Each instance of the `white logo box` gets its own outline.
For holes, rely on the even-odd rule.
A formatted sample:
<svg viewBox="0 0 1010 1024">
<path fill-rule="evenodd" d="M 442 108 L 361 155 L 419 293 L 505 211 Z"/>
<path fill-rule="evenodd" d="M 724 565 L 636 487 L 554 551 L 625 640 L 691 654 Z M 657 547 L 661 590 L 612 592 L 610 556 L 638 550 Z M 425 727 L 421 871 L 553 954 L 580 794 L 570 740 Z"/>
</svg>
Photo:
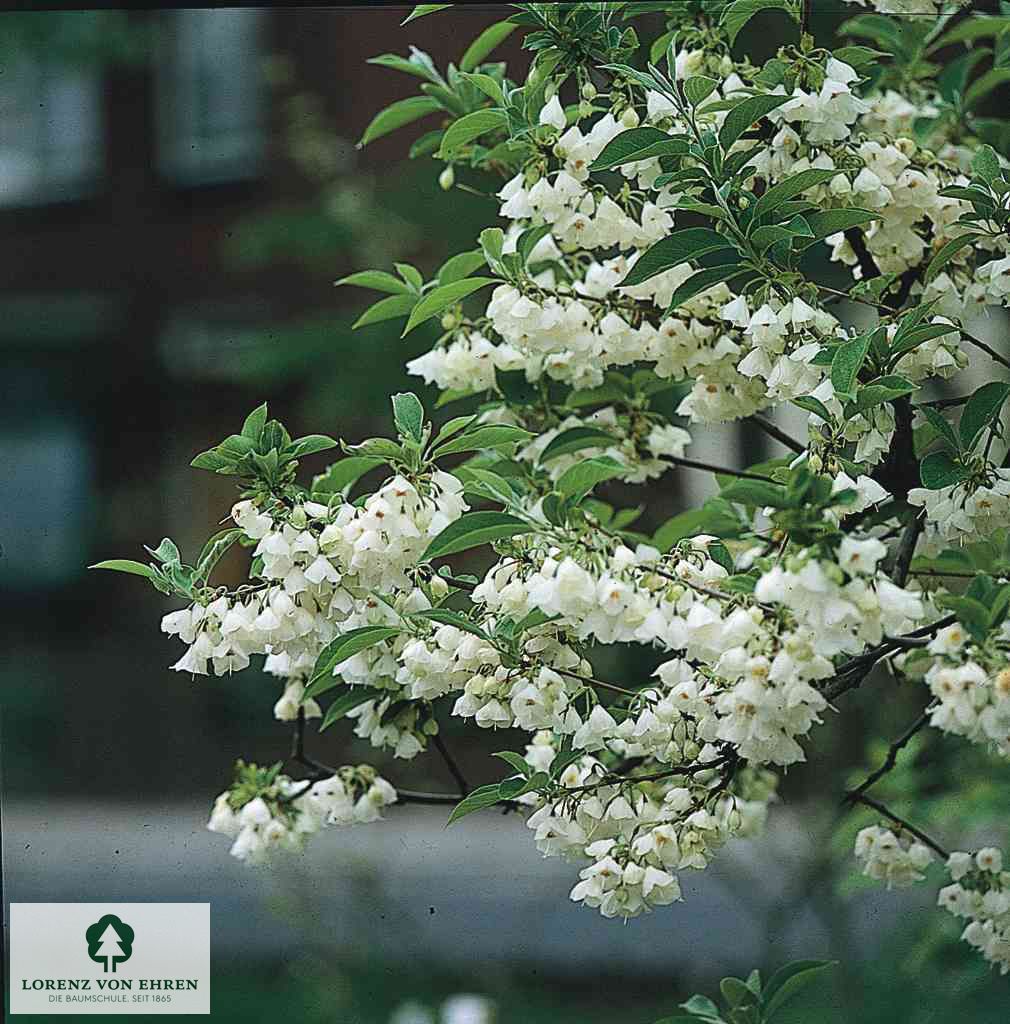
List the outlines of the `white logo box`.
<svg viewBox="0 0 1010 1024">
<path fill-rule="evenodd" d="M 10 908 L 10 1013 L 78 1014 L 95 1013 L 148 1014 L 210 1014 L 210 905 L 206 903 L 11 903 Z"/>
</svg>

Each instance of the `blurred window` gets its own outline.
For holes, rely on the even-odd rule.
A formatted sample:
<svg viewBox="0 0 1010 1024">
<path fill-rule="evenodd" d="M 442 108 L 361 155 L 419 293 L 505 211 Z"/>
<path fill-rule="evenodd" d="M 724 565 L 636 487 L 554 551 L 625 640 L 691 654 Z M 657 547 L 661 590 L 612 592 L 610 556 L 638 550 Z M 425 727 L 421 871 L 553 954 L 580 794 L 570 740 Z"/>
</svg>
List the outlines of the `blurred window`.
<svg viewBox="0 0 1010 1024">
<path fill-rule="evenodd" d="M 165 15 L 165 30 L 157 80 L 158 162 L 161 173 L 183 185 L 200 185 L 255 177 L 261 170 L 264 145 L 264 94 L 261 67 L 264 12 L 256 10 L 208 10 L 179 10 Z"/>
<path fill-rule="evenodd" d="M 30 205 L 76 199 L 92 191 L 102 169 L 102 122 L 98 74 L 48 62 L 25 58 L 0 66 L 0 206 Z"/>
</svg>

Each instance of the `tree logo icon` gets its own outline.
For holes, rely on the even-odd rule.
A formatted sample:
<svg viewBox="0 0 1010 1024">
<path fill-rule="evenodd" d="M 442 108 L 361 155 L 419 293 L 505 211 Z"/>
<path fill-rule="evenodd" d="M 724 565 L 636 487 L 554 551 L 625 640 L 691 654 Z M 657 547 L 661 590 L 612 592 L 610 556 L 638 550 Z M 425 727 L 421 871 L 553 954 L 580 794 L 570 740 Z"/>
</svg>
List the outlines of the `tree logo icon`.
<svg viewBox="0 0 1010 1024">
<path fill-rule="evenodd" d="M 87 928 L 85 936 L 90 959 L 104 965 L 104 972 L 116 972 L 117 964 L 129 960 L 132 954 L 132 945 L 134 938 L 134 929 L 113 914 L 106 914 Z"/>
</svg>

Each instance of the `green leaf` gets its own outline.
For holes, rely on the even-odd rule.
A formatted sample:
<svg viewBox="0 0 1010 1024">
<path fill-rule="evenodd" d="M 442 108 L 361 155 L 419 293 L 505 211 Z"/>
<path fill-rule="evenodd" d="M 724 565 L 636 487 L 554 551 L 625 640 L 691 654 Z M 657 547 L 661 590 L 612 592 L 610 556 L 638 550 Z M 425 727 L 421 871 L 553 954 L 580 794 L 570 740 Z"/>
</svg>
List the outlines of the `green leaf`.
<svg viewBox="0 0 1010 1024">
<path fill-rule="evenodd" d="M 298 458 L 334 448 L 338 446 L 338 442 L 334 439 L 325 435 L 309 435 L 295 440 L 285 450 L 284 454 L 292 458 Z"/>
<path fill-rule="evenodd" d="M 327 709 L 319 728 L 321 732 L 362 704 L 372 700 L 381 700 L 390 692 L 363 686 L 354 686 L 347 692 L 332 702 Z M 309 696 L 307 690 L 305 697 Z"/>
<path fill-rule="evenodd" d="M 959 424 L 959 433 L 961 444 L 965 450 L 970 450 L 983 430 L 998 420 L 1003 406 L 1010 392 L 1010 384 L 998 381 L 986 384 L 976 390 L 965 405 Z"/>
<path fill-rule="evenodd" d="M 525 778 L 530 778 L 534 773 L 532 768 L 522 755 L 512 751 L 501 751 L 491 755 L 506 762 Z"/>
<path fill-rule="evenodd" d="M 428 561 L 509 537 L 534 532 L 534 527 L 512 515 L 496 511 L 478 511 L 466 513 L 448 526 L 432 540 L 420 561 Z"/>
<path fill-rule="evenodd" d="M 828 236 L 864 225 L 878 218 L 878 214 L 871 211 L 853 208 L 818 211 L 805 214 L 805 218 L 813 237 L 802 239 L 800 244 L 805 248 Z"/>
<path fill-rule="evenodd" d="M 953 258 L 961 249 L 973 244 L 978 236 L 973 232 L 968 232 L 957 237 L 946 243 L 935 255 L 928 266 L 925 276 L 925 282 L 930 282 Z"/>
<path fill-rule="evenodd" d="M 924 488 L 937 490 L 957 483 L 967 478 L 968 472 L 964 466 L 954 461 L 950 455 L 944 452 L 936 452 L 928 455 L 923 459 L 920 465 L 920 478 Z"/>
<path fill-rule="evenodd" d="M 713 93 L 718 86 L 718 82 L 706 76 L 698 75 L 687 78 L 683 85 L 685 96 L 692 107 L 698 107 Z"/>
<path fill-rule="evenodd" d="M 652 544 L 663 552 L 668 552 L 679 540 L 701 534 L 729 537 L 737 536 L 740 531 L 740 522 L 729 504 L 720 499 L 710 499 L 700 508 L 687 510 L 669 519 L 657 529 L 652 539 Z"/>
<path fill-rule="evenodd" d="M 101 569 L 115 571 L 140 576 L 152 580 L 156 577 L 155 570 L 149 565 L 132 560 L 124 559 L 115 559 L 103 561 L 92 565 L 88 569 Z"/>
<path fill-rule="evenodd" d="M 211 450 L 198 454 L 190 463 L 191 467 L 221 474 L 230 474 L 237 471 L 237 458 L 230 456 L 226 456 L 216 449 Z"/>
<path fill-rule="evenodd" d="M 264 402 L 250 413 L 246 418 L 243 425 L 241 435 L 254 444 L 259 443 L 268 415 L 267 403 Z"/>
<path fill-rule="evenodd" d="M 497 107 L 506 107 L 506 99 L 501 86 L 494 78 L 487 74 L 474 72 L 463 72 L 462 76 L 492 100 Z"/>
<path fill-rule="evenodd" d="M 720 497 L 725 499 L 752 507 L 759 507 L 770 506 L 776 508 L 784 508 L 789 507 L 790 503 L 784 486 L 774 483 L 747 479 L 736 479 L 720 490 Z"/>
<path fill-rule="evenodd" d="M 723 1017 L 701 1017 L 694 1015 L 674 1015 L 676 1016 L 662 1018 L 654 1024 L 699 1024 L 707 1021 L 710 1024 L 725 1024 Z"/>
<path fill-rule="evenodd" d="M 493 783 L 476 788 L 454 807 L 447 822 L 447 826 L 452 824 L 471 813 L 491 806 L 500 802 L 499 783 Z"/>
<path fill-rule="evenodd" d="M 880 58 L 893 56 L 887 52 L 860 45 L 848 45 L 833 51 L 834 57 L 858 70 L 860 67 L 878 62 Z"/>
<path fill-rule="evenodd" d="M 336 494 L 344 495 L 362 475 L 385 463 L 379 458 L 360 456 L 352 456 L 338 461 L 321 474 L 314 477 L 311 488 L 312 497 L 320 496 L 327 497 Z"/>
<path fill-rule="evenodd" d="M 642 254 L 621 282 L 621 287 L 630 287 L 640 284 L 665 271 L 698 257 L 720 250 L 732 250 L 733 246 L 729 239 L 710 228 L 704 227 L 692 227 L 678 230 L 653 245 Z"/>
<path fill-rule="evenodd" d="M 496 387 L 511 405 L 530 405 L 536 402 L 539 396 L 536 386 L 528 380 L 523 369 L 506 371 L 496 368 L 495 373 Z"/>
<path fill-rule="evenodd" d="M 621 132 L 608 143 L 590 166 L 589 171 L 600 171 L 654 157 L 680 155 L 687 152 L 688 146 L 686 139 L 672 137 L 666 132 L 651 126 L 643 126 Z"/>
<path fill-rule="evenodd" d="M 312 675 L 305 691 L 305 697 L 317 696 L 338 684 L 333 674 L 333 669 L 347 659 L 384 641 L 403 632 L 400 628 L 384 626 L 364 626 L 341 634 L 323 648 L 316 661 Z"/>
<path fill-rule="evenodd" d="M 455 469 L 455 474 L 464 484 L 466 494 L 485 498 L 503 504 L 510 505 L 518 494 L 507 479 L 491 471 L 468 465 L 464 465 Z"/>
<path fill-rule="evenodd" d="M 710 999 L 697 993 L 685 1002 L 680 1004 L 681 1008 L 687 1010 L 691 1013 L 704 1018 L 719 1019 L 719 1010 L 716 1004 Z"/>
<path fill-rule="evenodd" d="M 605 448 L 617 443 L 615 438 L 607 431 L 594 427 L 574 427 L 560 433 L 551 440 L 540 455 L 539 462 L 543 464 L 555 458 L 591 447 Z"/>
<path fill-rule="evenodd" d="M 813 168 L 798 173 L 769 188 L 758 200 L 754 207 L 754 219 L 760 218 L 772 212 L 784 203 L 812 188 L 831 180 L 839 173 L 837 169 L 821 169 Z"/>
<path fill-rule="evenodd" d="M 226 528 L 213 535 L 204 545 L 196 564 L 194 579 L 194 585 L 201 586 L 205 584 L 216 566 L 224 555 L 243 535 L 243 530 L 236 528 Z"/>
<path fill-rule="evenodd" d="M 1010 17 L 997 17 L 986 15 L 970 16 L 956 25 L 933 42 L 926 51 L 927 56 L 945 47 L 961 42 L 970 42 L 980 38 L 998 35 L 1010 26 Z"/>
<path fill-rule="evenodd" d="M 982 179 L 988 184 L 1002 177 L 1001 167 L 999 158 L 994 149 L 988 145 L 981 145 L 973 157 L 971 163 L 971 168 L 974 175 Z"/>
<path fill-rule="evenodd" d="M 358 144 L 360 148 L 397 129 L 441 109 L 441 105 L 435 99 L 425 96 L 414 96 L 397 101 L 377 114 L 369 124 Z"/>
<path fill-rule="evenodd" d="M 928 406 L 918 406 L 918 410 L 937 433 L 941 437 L 948 443 L 954 452 L 959 452 L 961 448 L 960 440 L 951 423 L 937 410 Z"/>
<path fill-rule="evenodd" d="M 834 417 L 820 400 L 811 395 L 805 395 L 791 400 L 793 404 L 804 410 L 817 416 L 825 422 L 830 424 L 834 422 Z"/>
<path fill-rule="evenodd" d="M 411 291 L 418 295 L 423 285 L 423 278 L 420 272 L 416 268 L 409 264 L 400 262 L 394 264 L 401 277 L 406 283 Z"/>
<path fill-rule="evenodd" d="M 734 44 L 739 33 L 754 15 L 763 10 L 772 9 L 780 9 L 793 16 L 793 12 L 785 0 L 735 0 L 722 12 L 721 25 L 728 35 L 730 46 Z"/>
<path fill-rule="evenodd" d="M 964 95 L 964 108 L 969 109 L 985 98 L 988 94 L 1002 85 L 1010 81 L 1010 67 L 998 67 L 990 70 L 979 77 L 968 87 Z"/>
<path fill-rule="evenodd" d="M 549 778 L 545 772 L 538 771 L 528 779 L 514 778 L 507 779 L 499 784 L 499 796 L 505 800 L 511 800 L 530 792 L 537 790 L 547 785 Z"/>
<path fill-rule="evenodd" d="M 389 68 L 403 72 L 430 82 L 439 83 L 443 81 L 428 54 L 412 48 L 411 56 L 407 58 L 394 54 L 384 54 L 368 59 L 366 63 Z"/>
<path fill-rule="evenodd" d="M 399 393 L 392 396 L 392 403 L 394 415 L 394 422 L 400 433 L 418 443 L 422 441 L 423 433 L 424 409 L 419 399 L 412 393 Z"/>
<path fill-rule="evenodd" d="M 719 142 L 723 149 L 727 150 L 757 121 L 789 100 L 789 95 L 757 95 L 744 100 L 728 112 L 719 133 Z"/>
<path fill-rule="evenodd" d="M 380 460 L 384 462 L 395 462 L 403 459 L 405 455 L 403 448 L 395 442 L 387 438 L 370 438 L 358 444 L 350 446 L 348 450 L 356 455 Z"/>
<path fill-rule="evenodd" d="M 454 122 L 445 132 L 438 155 L 442 159 L 450 159 L 458 149 L 482 135 L 488 132 L 505 127 L 507 123 L 507 115 L 503 109 L 481 109 L 465 115 Z"/>
<path fill-rule="evenodd" d="M 859 388 L 856 397 L 856 405 L 861 412 L 873 407 L 896 399 L 912 393 L 917 389 L 917 385 L 898 375 L 887 375 L 875 379 Z"/>
<path fill-rule="evenodd" d="M 347 285 L 352 285 L 385 292 L 392 294 L 409 294 L 410 290 L 406 284 L 398 278 L 387 272 L 375 270 L 357 272 L 335 282 L 336 286 Z"/>
<path fill-rule="evenodd" d="M 767 981 L 762 998 L 762 1022 L 770 1022 L 779 1009 L 812 981 L 825 969 L 834 965 L 835 961 L 811 960 L 798 960 L 781 968 Z"/>
<path fill-rule="evenodd" d="M 486 28 L 469 46 L 460 60 L 459 67 L 461 71 L 469 72 L 483 62 L 485 58 L 513 32 L 518 26 L 503 20 Z"/>
<path fill-rule="evenodd" d="M 436 276 L 439 284 L 444 285 L 450 284 L 467 277 L 476 270 L 486 264 L 486 257 L 482 250 L 473 250 L 457 254 L 447 260 L 439 270 Z"/>
<path fill-rule="evenodd" d="M 430 3 L 415 5 L 412 11 L 400 24 L 405 25 L 417 19 L 444 9 L 451 7 L 452 3 Z"/>
<path fill-rule="evenodd" d="M 683 282 L 674 292 L 669 305 L 669 311 L 675 310 L 686 302 L 715 285 L 746 273 L 746 269 L 737 264 L 707 267 Z"/>
<path fill-rule="evenodd" d="M 176 544 L 169 538 L 163 538 L 156 549 L 148 549 L 153 556 L 164 565 L 168 567 L 177 566 L 181 565 L 181 554 Z"/>
<path fill-rule="evenodd" d="M 475 423 L 476 415 L 463 415 L 449 420 L 440 428 L 432 443 L 434 447 Z"/>
<path fill-rule="evenodd" d="M 562 496 L 580 498 L 589 492 L 597 484 L 626 472 L 628 468 L 614 459 L 606 456 L 593 459 L 587 459 L 572 466 L 560 477 L 555 486 L 557 490 Z"/>
<path fill-rule="evenodd" d="M 410 613 L 411 617 L 424 619 L 446 625 L 450 625 L 485 640 L 489 639 L 487 633 L 471 620 L 461 613 L 445 608 L 437 607 Z"/>
<path fill-rule="evenodd" d="M 352 325 L 352 329 L 386 321 L 408 315 L 414 307 L 417 301 L 416 295 L 409 294 L 390 296 L 370 306 Z"/>
<path fill-rule="evenodd" d="M 480 246 L 485 255 L 486 261 L 493 267 L 500 263 L 503 254 L 504 234 L 501 228 L 494 227 L 484 229 L 479 236 Z"/>
<path fill-rule="evenodd" d="M 742 979 L 730 976 L 722 979 L 720 983 L 720 991 L 723 997 L 732 1009 L 742 1006 L 752 1006 L 756 1004 L 757 998 L 755 994 Z"/>
<path fill-rule="evenodd" d="M 477 427 L 445 443 L 433 452 L 433 457 L 437 458 L 448 454 L 489 449 L 512 443 L 524 443 L 529 441 L 534 435 L 525 429 L 508 425 L 489 424 Z"/>
<path fill-rule="evenodd" d="M 414 308 L 401 335 L 403 337 L 420 324 L 437 315 L 474 292 L 488 285 L 498 283 L 494 278 L 479 277 L 463 279 L 441 286 L 426 294 Z"/>
<path fill-rule="evenodd" d="M 850 394 L 869 350 L 870 340 L 870 335 L 866 334 L 844 343 L 835 350 L 832 360 L 830 374 L 832 383 L 836 394 Z"/>
</svg>

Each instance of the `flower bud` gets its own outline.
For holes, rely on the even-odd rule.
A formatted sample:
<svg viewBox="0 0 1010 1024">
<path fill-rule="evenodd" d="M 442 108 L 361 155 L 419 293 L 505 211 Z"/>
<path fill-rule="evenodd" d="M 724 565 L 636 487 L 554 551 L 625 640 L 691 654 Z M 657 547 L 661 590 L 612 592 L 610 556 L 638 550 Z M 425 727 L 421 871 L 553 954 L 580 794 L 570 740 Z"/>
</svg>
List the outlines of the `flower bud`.
<svg viewBox="0 0 1010 1024">
<path fill-rule="evenodd" d="M 633 107 L 628 107 L 624 112 L 620 119 L 622 126 L 629 129 L 637 127 L 640 122 L 639 116 Z"/>
<path fill-rule="evenodd" d="M 443 170 L 439 176 L 438 181 L 439 185 L 444 191 L 448 191 L 453 187 L 455 179 L 453 166 L 449 165 Z"/>
</svg>

